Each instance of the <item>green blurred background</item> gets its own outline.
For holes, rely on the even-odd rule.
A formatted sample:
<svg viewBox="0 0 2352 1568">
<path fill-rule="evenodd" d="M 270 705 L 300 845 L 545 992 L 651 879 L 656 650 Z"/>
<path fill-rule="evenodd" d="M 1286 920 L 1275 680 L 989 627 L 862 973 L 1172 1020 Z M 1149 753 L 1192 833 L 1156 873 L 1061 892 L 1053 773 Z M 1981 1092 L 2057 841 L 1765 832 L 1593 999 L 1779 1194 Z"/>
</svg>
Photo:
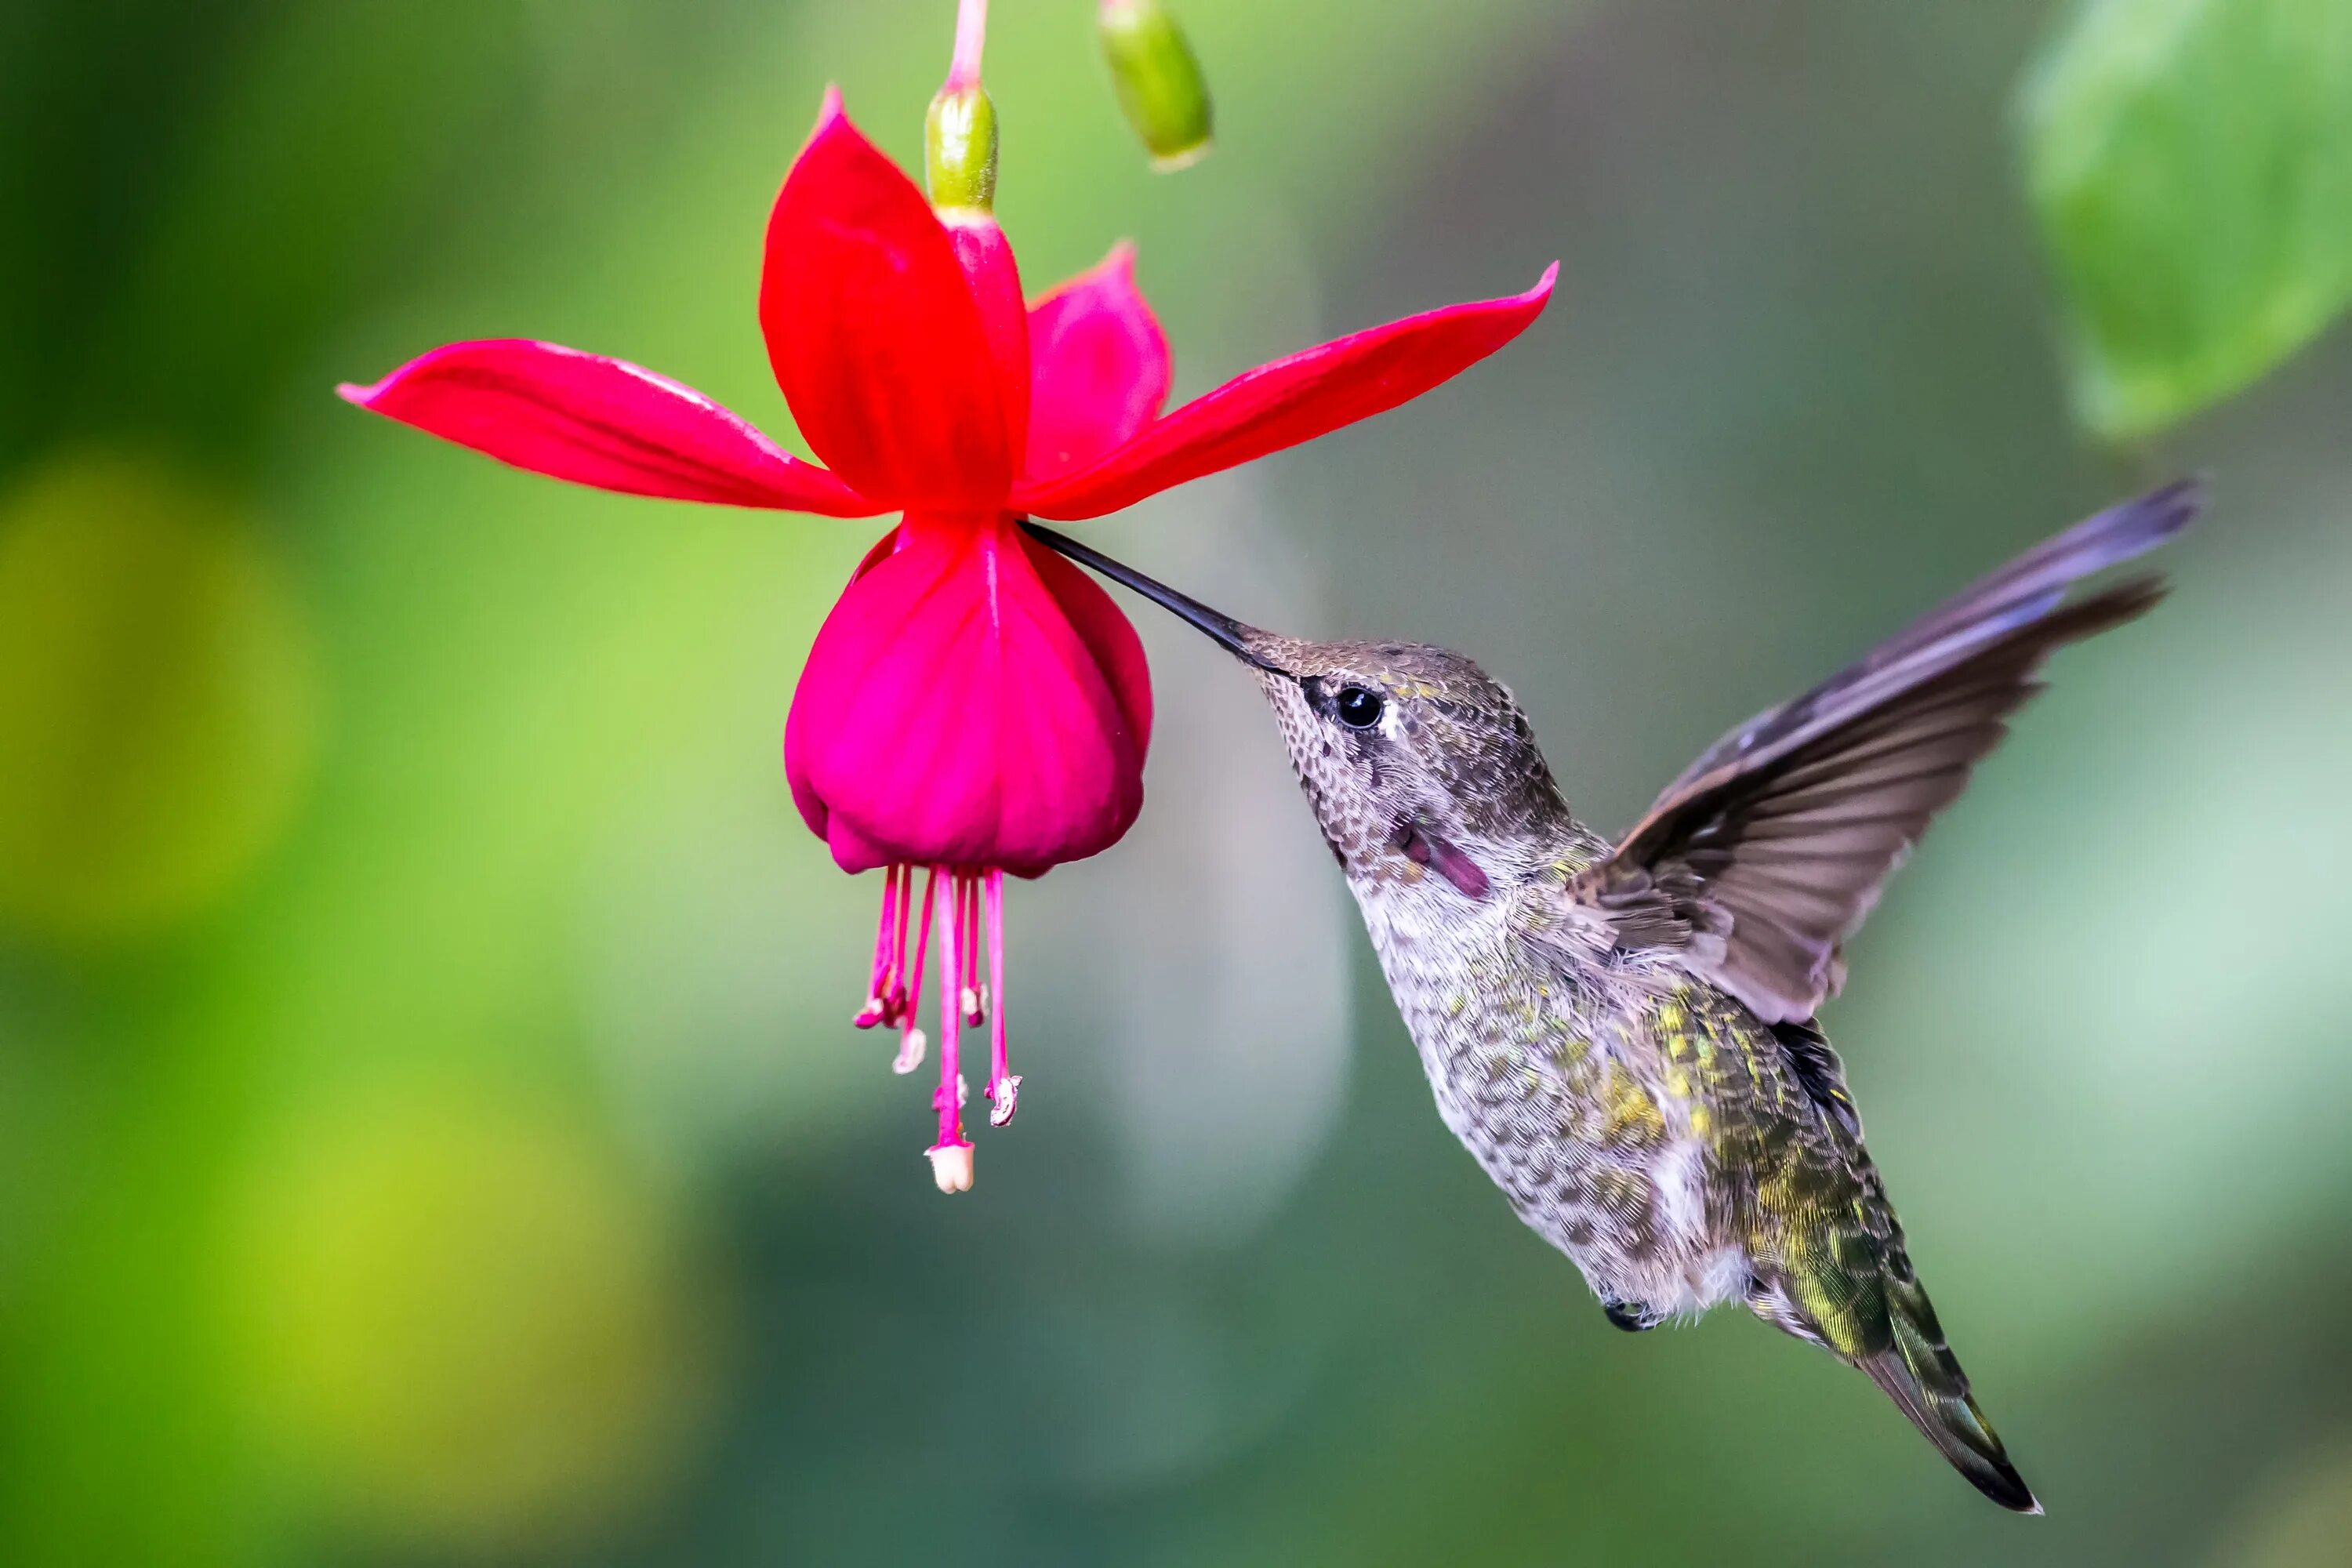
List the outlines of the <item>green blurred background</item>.
<svg viewBox="0 0 2352 1568">
<path fill-rule="evenodd" d="M 1739 1315 L 1637 1340 L 1609 1330 L 1570 1267 L 1522 1229 L 1445 1132 L 1253 691 L 1211 647 L 1145 617 L 1163 710 L 1144 821 L 1121 848 L 1013 894 L 1013 1015 L 1030 1116 L 982 1142 L 971 1196 L 931 1189 L 928 1100 L 852 1029 L 878 883 L 841 878 L 791 810 L 776 752 L 799 661 L 874 527 L 609 498 L 522 476 L 354 413 L 328 390 L 461 336 L 539 335 L 651 364 L 783 431 L 753 319 L 760 226 L 826 80 L 902 162 L 949 52 L 949 0 L 15 1 L 0 11 L 0 1561 L 9 1564 L 1757 1563 L 2340 1564 L 2352 1555 L 2352 1056 L 2345 1037 L 2352 743 L 2352 348 L 2340 334 L 2158 449 L 2103 456 L 2072 433 L 2009 121 L 2012 85 L 2053 16 L 2042 2 L 1191 0 L 1180 8 L 1218 95 L 1220 152 L 1181 177 L 1154 178 L 1117 120 L 1082 0 L 999 0 L 988 64 L 1005 137 L 1000 211 L 1034 289 L 1134 237 L 1188 395 L 1274 353 L 1438 302 L 1516 289 L 1561 257 L 1556 302 L 1521 343 L 1416 406 L 1085 531 L 1118 553 L 1265 625 L 1453 642 L 1517 685 L 1582 812 L 1614 826 L 1721 728 L 1810 681 L 1981 568 L 2132 486 L 2190 467 L 2216 476 L 2211 521 L 2171 553 L 2180 590 L 2149 622 L 2063 658 L 2054 689 L 1916 858 L 1854 950 L 1854 984 L 1828 1016 L 1947 1325 L 2050 1518 L 2005 1517 L 1966 1489 L 1864 1382 Z"/>
</svg>

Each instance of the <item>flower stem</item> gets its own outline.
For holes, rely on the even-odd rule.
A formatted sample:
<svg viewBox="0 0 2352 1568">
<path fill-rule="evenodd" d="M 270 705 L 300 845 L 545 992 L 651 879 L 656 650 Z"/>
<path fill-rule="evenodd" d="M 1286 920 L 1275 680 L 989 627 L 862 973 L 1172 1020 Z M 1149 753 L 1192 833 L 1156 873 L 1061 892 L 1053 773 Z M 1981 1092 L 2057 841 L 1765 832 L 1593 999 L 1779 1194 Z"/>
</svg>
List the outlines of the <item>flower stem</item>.
<svg viewBox="0 0 2352 1568">
<path fill-rule="evenodd" d="M 991 209 L 997 172 L 998 134 L 992 103 L 981 82 L 987 0 L 961 0 L 953 58 L 943 84 L 932 100 L 925 117 L 926 181 L 934 208 L 943 214 L 984 215 Z"/>
<path fill-rule="evenodd" d="M 982 77 L 982 60 L 986 31 L 987 0 L 960 0 L 953 58 L 943 87 L 949 90 L 978 86 Z"/>
</svg>

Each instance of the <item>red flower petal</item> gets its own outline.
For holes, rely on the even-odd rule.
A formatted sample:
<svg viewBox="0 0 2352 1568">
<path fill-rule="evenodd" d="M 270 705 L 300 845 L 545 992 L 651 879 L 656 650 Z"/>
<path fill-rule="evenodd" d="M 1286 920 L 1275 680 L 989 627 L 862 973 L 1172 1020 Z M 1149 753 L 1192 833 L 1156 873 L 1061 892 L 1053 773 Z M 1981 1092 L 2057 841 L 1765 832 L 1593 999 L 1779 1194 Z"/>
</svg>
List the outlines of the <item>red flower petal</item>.
<svg viewBox="0 0 2352 1568">
<path fill-rule="evenodd" d="M 831 91 L 814 134 L 785 179 L 767 231 L 759 315 L 775 374 L 804 437 L 824 462 L 862 492 L 893 506 L 990 510 L 1001 503 L 1012 478 L 1006 421 L 981 315 L 948 236 L 917 187 L 852 125 Z"/>
<path fill-rule="evenodd" d="M 1079 631 L 1000 519 L 979 528 L 913 520 L 903 549 L 877 559 L 850 584 L 819 634 L 795 694 L 786 734 L 785 761 L 796 804 L 848 871 L 898 861 L 1000 868 L 1025 876 L 1103 850 L 1122 837 L 1140 808 L 1143 732 L 1130 713 L 1149 714 L 1146 676 L 1131 628 L 1113 628 L 1092 599 L 1076 595 L 1087 630 Z"/>
<path fill-rule="evenodd" d="M 1535 319 L 1549 297 L 1557 269 L 1556 264 L 1524 295 L 1447 307 L 1342 338 L 1252 370 L 1171 414 L 1094 464 L 1055 480 L 1017 488 L 1010 504 L 1017 510 L 1056 520 L 1084 519 L 1119 510 L 1165 488 L 1303 442 L 1391 408 L 1434 387 L 1509 342 Z"/>
<path fill-rule="evenodd" d="M 829 472 L 783 452 L 745 420 L 688 387 L 625 362 L 530 340 L 492 340 L 449 344 L 413 360 L 370 387 L 346 384 L 336 389 L 348 401 L 528 470 L 608 490 L 698 501 L 799 510 L 842 517 L 870 515 L 887 509 L 857 493 Z"/>
<path fill-rule="evenodd" d="M 1028 318 L 1033 390 L 1023 479 L 1034 487 L 1091 463 L 1131 437 L 1160 414 L 1171 380 L 1170 352 L 1161 328 L 1133 279 L 1133 247 L 1121 241 L 1098 266 L 1068 280 L 1031 306 Z"/>
<path fill-rule="evenodd" d="M 1019 453 L 1025 439 L 1031 395 L 1031 369 L 1026 311 L 1013 251 L 999 226 L 986 214 L 958 213 L 941 220 L 979 311 L 995 375 L 1010 453 Z"/>
</svg>

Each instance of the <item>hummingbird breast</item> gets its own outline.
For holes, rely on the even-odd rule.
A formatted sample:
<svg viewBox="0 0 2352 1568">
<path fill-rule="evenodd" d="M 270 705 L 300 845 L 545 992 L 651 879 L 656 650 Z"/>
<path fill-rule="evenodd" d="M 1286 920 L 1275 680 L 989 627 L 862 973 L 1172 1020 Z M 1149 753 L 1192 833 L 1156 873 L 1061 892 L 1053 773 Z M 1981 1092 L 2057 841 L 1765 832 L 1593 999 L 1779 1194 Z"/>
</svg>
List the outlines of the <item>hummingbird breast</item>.
<svg viewBox="0 0 2352 1568">
<path fill-rule="evenodd" d="M 1356 892 L 1387 980 L 1421 1058 L 1442 1118 L 1505 1194 L 1521 1218 L 1574 1261 L 1598 1297 L 1645 1321 L 1699 1311 L 1744 1292 L 1749 1277 L 1736 1194 L 1717 1175 L 1718 1111 L 1710 1104 L 1708 1064 L 1696 1060 L 1704 1032 L 1691 1029 L 1690 983 L 1669 971 L 1631 972 L 1600 961 L 1580 964 L 1522 940 L 1539 904 L 1506 891 L 1475 903 L 1427 884 L 1384 879 L 1357 882 Z"/>
</svg>

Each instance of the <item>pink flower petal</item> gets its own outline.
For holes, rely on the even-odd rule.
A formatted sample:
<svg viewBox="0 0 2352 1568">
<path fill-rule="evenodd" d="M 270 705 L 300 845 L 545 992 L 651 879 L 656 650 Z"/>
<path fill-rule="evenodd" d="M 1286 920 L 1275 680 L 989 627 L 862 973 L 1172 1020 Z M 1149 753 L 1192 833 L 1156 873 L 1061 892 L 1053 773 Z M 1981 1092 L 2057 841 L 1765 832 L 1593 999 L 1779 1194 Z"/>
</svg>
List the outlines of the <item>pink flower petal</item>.
<svg viewBox="0 0 2352 1568">
<path fill-rule="evenodd" d="M 1135 742 L 1139 761 L 1147 752 L 1153 721 L 1153 701 L 1146 658 L 1133 626 L 1095 578 L 1055 552 L 1022 532 L 1018 539 L 1031 563 L 1106 677 Z"/>
<path fill-rule="evenodd" d="M 1002 868 L 1026 876 L 1104 850 L 1123 835 L 1139 811 L 1149 680 L 1130 627 L 1120 637 L 1091 597 L 1074 594 L 1087 629 L 1079 631 L 1003 521 L 927 520 L 911 519 L 901 549 L 869 560 L 820 630 L 795 695 L 786 732 L 785 761 L 796 804 L 848 871 L 899 861 Z"/>
<path fill-rule="evenodd" d="M 493 340 L 447 344 L 410 362 L 373 385 L 342 384 L 337 390 L 347 401 L 528 470 L 608 490 L 665 498 L 852 517 L 885 510 L 825 470 L 783 452 L 745 420 L 691 389 L 633 364 L 537 341 Z"/>
<path fill-rule="evenodd" d="M 775 374 L 804 437 L 824 461 L 863 493 L 894 506 L 990 510 L 1001 503 L 1012 478 L 1007 424 L 982 318 L 948 236 L 917 187 L 852 125 L 831 91 L 814 133 L 785 180 L 768 226 L 759 314 Z"/>
<path fill-rule="evenodd" d="M 1036 487 L 1091 463 L 1133 436 L 1160 413 L 1172 379 L 1169 347 L 1159 322 L 1133 280 L 1133 247 L 1121 241 L 1098 266 L 1068 280 L 1031 306 L 1028 315 L 1032 391 L 1024 482 Z"/>
<path fill-rule="evenodd" d="M 1087 519 L 1124 508 L 1160 489 L 1303 442 L 1395 406 L 1436 386 L 1509 342 L 1534 320 L 1549 299 L 1557 271 L 1556 264 L 1524 295 L 1447 307 L 1342 338 L 1250 371 L 1145 428 L 1139 436 L 1090 465 L 1061 478 L 1016 489 L 1010 504 L 1017 510 L 1055 520 Z"/>
</svg>

